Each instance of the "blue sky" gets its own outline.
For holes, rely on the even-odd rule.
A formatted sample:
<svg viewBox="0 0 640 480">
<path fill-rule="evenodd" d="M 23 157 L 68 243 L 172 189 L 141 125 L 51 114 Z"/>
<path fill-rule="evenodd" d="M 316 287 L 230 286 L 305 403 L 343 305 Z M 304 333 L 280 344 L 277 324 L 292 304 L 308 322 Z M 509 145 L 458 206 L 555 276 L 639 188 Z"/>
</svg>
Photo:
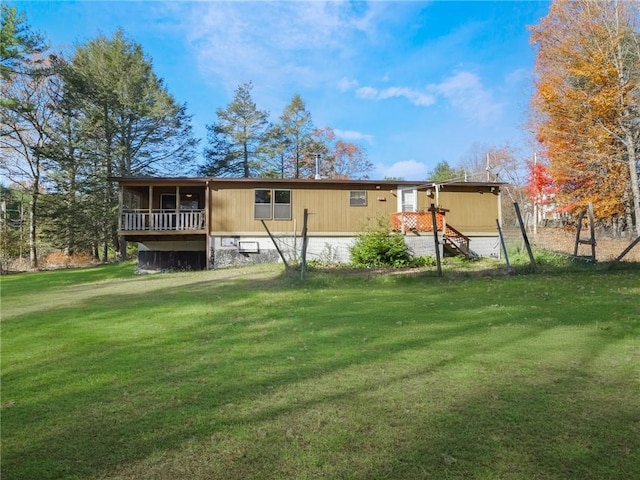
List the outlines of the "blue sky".
<svg viewBox="0 0 640 480">
<path fill-rule="evenodd" d="M 424 179 L 440 160 L 457 165 L 479 145 L 500 146 L 509 143 L 528 156 L 528 142 L 525 123 L 532 82 L 534 55 L 527 29 L 548 12 L 549 2 L 510 1 L 352 2 L 329 1 L 245 2 L 164 2 L 156 1 L 100 2 L 46 1 L 9 3 L 26 13 L 29 24 L 46 36 L 54 49 L 68 51 L 101 33 L 110 36 L 120 26 L 130 39 L 140 43 L 170 92 L 192 113 L 194 130 L 204 146 L 207 125 L 216 120 L 215 111 L 229 104 L 239 83 L 253 82 L 252 95 L 260 110 L 268 110 L 274 122 L 296 93 L 302 97 L 317 127 L 332 127 L 341 138 L 362 144 L 375 168 L 370 178 L 401 177 L 409 180 Z"/>
</svg>

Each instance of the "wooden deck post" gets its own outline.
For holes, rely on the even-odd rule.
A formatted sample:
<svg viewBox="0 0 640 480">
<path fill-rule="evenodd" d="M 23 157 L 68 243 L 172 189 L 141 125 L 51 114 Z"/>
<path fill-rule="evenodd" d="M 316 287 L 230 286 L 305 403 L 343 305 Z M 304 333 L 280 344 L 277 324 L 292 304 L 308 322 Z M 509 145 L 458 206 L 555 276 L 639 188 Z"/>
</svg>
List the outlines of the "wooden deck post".
<svg viewBox="0 0 640 480">
<path fill-rule="evenodd" d="M 149 216 L 148 220 L 148 224 L 147 226 L 148 230 L 154 230 L 153 213 L 153 186 L 149 184 L 148 212 Z"/>
<path fill-rule="evenodd" d="M 204 223 L 206 235 L 205 238 L 206 258 L 205 256 L 206 266 L 207 270 L 211 268 L 211 249 L 210 228 L 210 224 L 209 217 L 211 196 L 209 183 L 208 179 L 205 183 L 205 195 L 204 216 L 205 214 Z"/>
<path fill-rule="evenodd" d="M 118 229 L 122 229 L 123 227 L 123 210 L 124 194 L 123 187 L 120 183 L 119 188 L 119 197 L 118 218 Z"/>
<path fill-rule="evenodd" d="M 176 184 L 176 194 L 175 192 L 176 197 L 175 224 L 175 229 L 178 230 L 182 230 L 183 226 L 181 221 L 180 212 L 180 186 Z"/>
</svg>

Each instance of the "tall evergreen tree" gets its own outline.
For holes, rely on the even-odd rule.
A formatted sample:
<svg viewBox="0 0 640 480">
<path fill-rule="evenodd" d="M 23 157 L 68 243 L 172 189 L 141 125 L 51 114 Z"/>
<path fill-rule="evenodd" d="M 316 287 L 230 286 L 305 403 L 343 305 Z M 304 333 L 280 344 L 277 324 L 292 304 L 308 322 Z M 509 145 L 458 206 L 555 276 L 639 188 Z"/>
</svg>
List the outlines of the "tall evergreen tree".
<svg viewBox="0 0 640 480">
<path fill-rule="evenodd" d="M 111 39 L 100 36 L 77 48 L 68 66 L 64 71 L 64 77 L 69 89 L 79 100 L 78 104 L 82 114 L 83 154 L 92 167 L 92 177 L 97 177 L 100 190 L 95 192 L 94 204 L 101 205 L 104 219 L 103 240 L 103 260 L 108 256 L 109 243 L 112 239 L 121 257 L 125 254 L 126 245 L 115 236 L 116 222 L 114 215 L 117 198 L 113 183 L 108 179 L 113 176 L 120 176 L 187 173 L 193 169 L 194 151 L 198 141 L 193 136 L 185 105 L 178 104 L 165 88 L 163 82 L 154 73 L 151 60 L 146 57 L 140 45 L 126 38 L 122 31 L 117 31 Z"/>
<path fill-rule="evenodd" d="M 3 1 L 0 5 L 0 78 L 4 81 L 8 81 L 16 74 L 31 74 L 33 65 L 40 59 L 36 55 L 43 53 L 47 47 L 45 40 L 39 33 L 32 31 L 26 20 L 24 13 L 18 13 L 16 7 L 11 7 Z"/>
<path fill-rule="evenodd" d="M 288 161 L 288 157 L 290 149 L 289 139 L 285 136 L 283 127 L 279 124 L 274 124 L 269 127 L 265 134 L 264 149 L 266 161 L 265 162 L 263 176 L 271 178 L 285 178 L 287 174 Z"/>
<path fill-rule="evenodd" d="M 224 109 L 220 108 L 216 112 L 218 122 L 207 126 L 209 143 L 204 152 L 207 163 L 202 171 L 214 173 L 224 176 L 256 177 L 260 175 L 263 169 L 263 160 L 265 135 L 268 125 L 268 112 L 258 110 L 251 96 L 252 83 L 248 82 L 237 86 L 232 102 Z"/>
<path fill-rule="evenodd" d="M 286 141 L 289 147 L 289 152 L 290 170 L 294 179 L 314 176 L 314 159 L 310 154 L 307 147 L 311 142 L 314 129 L 310 112 L 307 111 L 305 104 L 300 95 L 296 94 L 285 108 L 280 118 L 280 122 L 283 132 L 283 137 Z"/>
<path fill-rule="evenodd" d="M 203 176 L 220 177 L 242 177 L 244 173 L 244 166 L 242 162 L 238 162 L 231 144 L 226 133 L 219 125 L 214 123 L 206 126 L 207 130 L 207 143 L 203 152 L 206 163 L 198 169 L 198 173 Z"/>
</svg>

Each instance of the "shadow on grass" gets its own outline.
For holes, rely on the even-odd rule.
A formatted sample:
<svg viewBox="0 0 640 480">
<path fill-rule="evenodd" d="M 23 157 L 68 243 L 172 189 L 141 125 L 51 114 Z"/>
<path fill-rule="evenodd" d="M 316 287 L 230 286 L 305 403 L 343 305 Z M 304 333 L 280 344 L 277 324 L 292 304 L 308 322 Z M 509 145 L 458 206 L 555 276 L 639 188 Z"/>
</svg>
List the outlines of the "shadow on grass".
<svg viewBox="0 0 640 480">
<path fill-rule="evenodd" d="M 3 478 L 63 478 L 110 477 L 133 465 L 132 477 L 153 478 L 149 470 L 135 471 L 135 465 L 164 458 L 192 443 L 209 446 L 199 478 L 298 478 L 290 469 L 300 462 L 313 462 L 299 476 L 335 478 L 422 478 L 426 472 L 438 478 L 509 477 L 509 465 L 518 465 L 524 478 L 552 478 L 562 437 L 573 441 L 584 431 L 572 424 L 586 415 L 587 430 L 617 428 L 616 438 L 598 436 L 592 450 L 619 453 L 614 447 L 620 438 L 631 438 L 634 426 L 620 423 L 638 410 L 607 399 L 605 406 L 625 413 L 611 419 L 603 417 L 602 405 L 591 405 L 592 418 L 584 410 L 592 399 L 583 387 L 596 387 L 602 379 L 589 373 L 586 366 L 614 343 L 637 334 L 637 323 L 583 333 L 576 365 L 537 379 L 534 368 L 556 366 L 555 346 L 540 339 L 549 330 L 593 322 L 595 313 L 569 304 L 559 311 L 539 309 L 548 285 L 529 287 L 530 300 L 515 302 L 522 290 L 503 292 L 505 279 L 425 286 L 420 280 L 320 279 L 301 285 L 283 277 L 249 281 L 197 282 L 153 290 L 153 296 L 141 297 L 139 292 L 97 295 L 72 307 L 53 309 L 44 315 L 22 315 L 9 322 L 9 344 L 18 337 L 38 345 L 53 344 L 50 351 L 25 356 L 23 364 L 12 361 L 15 350 L 3 362 L 3 398 L 15 403 L 3 411 Z M 307 450 L 286 425 L 304 426 L 300 419 L 317 410 L 344 411 L 355 419 L 329 420 L 309 434 Z M 410 387 L 416 390 L 402 397 L 408 408 L 406 413 L 387 412 L 385 400 Z M 386 444 L 385 423 L 396 419 L 404 440 Z M 370 457 L 368 464 L 353 469 L 359 447 Z M 443 390 L 438 401 L 425 402 L 422 396 L 439 387 Z M 479 377 L 462 377 L 459 385 L 448 378 L 468 369 Z M 580 473 L 595 459 L 588 457 L 572 466 Z M 167 478 L 180 476 L 176 465 L 164 465 Z M 553 435 L 559 424 L 562 428 L 555 443 L 538 440 Z M 504 355 L 504 372 L 492 372 L 502 360 L 494 356 Z M 345 438 L 356 446 L 341 454 Z M 301 457 L 286 462 L 288 448 Z M 333 446 L 335 431 L 341 431 L 344 438 Z M 578 394 L 585 396 L 578 406 L 570 401 Z M 607 461 L 597 472 L 610 472 Z M 284 438 L 274 439 L 269 432 L 280 432 Z M 523 321 L 533 311 L 536 321 Z M 579 374 L 585 382 L 570 383 Z M 525 347 L 538 344 L 537 349 L 527 352 Z"/>
</svg>

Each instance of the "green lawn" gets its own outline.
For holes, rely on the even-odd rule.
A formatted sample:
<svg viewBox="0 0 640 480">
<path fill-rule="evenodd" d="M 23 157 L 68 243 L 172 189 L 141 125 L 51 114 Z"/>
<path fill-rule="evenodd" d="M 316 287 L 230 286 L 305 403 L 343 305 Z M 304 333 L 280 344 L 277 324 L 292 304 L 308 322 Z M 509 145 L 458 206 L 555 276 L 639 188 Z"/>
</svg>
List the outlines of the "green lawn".
<svg viewBox="0 0 640 480">
<path fill-rule="evenodd" d="M 1 480 L 26 479 L 508 479 L 640 479 L 640 270 L 631 268 L 609 271 L 594 267 L 572 272 L 506 276 L 370 276 L 312 272 L 306 283 L 284 275 L 278 265 L 220 271 L 134 276 L 132 264 L 2 277 L 2 435 Z"/>
</svg>

